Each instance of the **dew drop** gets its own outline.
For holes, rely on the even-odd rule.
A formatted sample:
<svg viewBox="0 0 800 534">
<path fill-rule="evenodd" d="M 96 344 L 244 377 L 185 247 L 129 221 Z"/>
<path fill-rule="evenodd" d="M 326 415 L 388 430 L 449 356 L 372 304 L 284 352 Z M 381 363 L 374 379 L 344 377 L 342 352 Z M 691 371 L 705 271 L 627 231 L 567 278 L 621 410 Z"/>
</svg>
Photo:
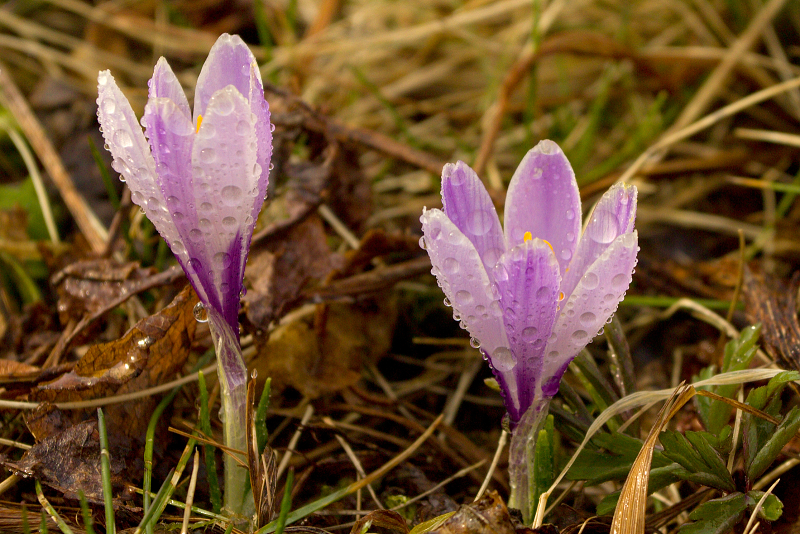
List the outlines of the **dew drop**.
<svg viewBox="0 0 800 534">
<path fill-rule="evenodd" d="M 182 241 L 178 240 L 177 240 L 172 243 L 172 247 L 171 247 L 173 251 L 176 255 L 181 255 L 186 253 L 186 250 L 184 245 Z"/>
<path fill-rule="evenodd" d="M 503 312 L 502 313 L 502 308 L 499 301 L 495 300 L 490 305 L 490 311 L 493 316 L 498 317 L 502 316 Z"/>
<path fill-rule="evenodd" d="M 224 227 L 231 228 L 235 226 L 236 226 L 237 222 L 235 218 L 231 216 L 226 216 L 228 217 L 223 218 L 222 223 Z"/>
<path fill-rule="evenodd" d="M 573 209 L 568 209 L 566 212 L 566 218 L 569 220 L 573 220 L 575 217 L 575 213 Z"/>
<path fill-rule="evenodd" d="M 572 333 L 571 338 L 574 342 L 578 342 L 579 343 L 585 341 L 588 337 L 588 335 L 586 331 L 582 330 L 577 330 Z"/>
<path fill-rule="evenodd" d="M 446 258 L 443 264 L 444 269 L 447 273 L 452 275 L 458 273 L 460 269 L 460 265 L 458 261 L 454 258 L 450 257 L 451 258 Z"/>
<path fill-rule="evenodd" d="M 102 108 L 104 113 L 108 114 L 112 114 L 114 113 L 116 109 L 116 105 L 113 99 L 109 98 L 107 98 L 103 101 Z"/>
<path fill-rule="evenodd" d="M 470 345 L 472 348 L 479 349 L 481 346 L 480 342 L 477 338 L 471 337 L 470 340 Z"/>
<path fill-rule="evenodd" d="M 131 198 L 134 203 L 140 206 L 144 203 L 144 199 L 143 194 L 139 191 L 133 191 L 131 195 Z"/>
<path fill-rule="evenodd" d="M 274 132 L 276 127 L 275 128 L 275 124 L 270 124 L 270 132 Z"/>
<path fill-rule="evenodd" d="M 583 325 L 588 327 L 595 323 L 597 318 L 595 314 L 591 312 L 585 312 L 580 316 L 580 320 Z"/>
<path fill-rule="evenodd" d="M 212 229 L 213 225 L 211 221 L 207 218 L 203 218 L 199 220 L 199 225 L 201 230 L 208 232 Z"/>
<path fill-rule="evenodd" d="M 216 160 L 216 152 L 211 148 L 205 148 L 200 151 L 200 160 L 205 163 L 211 163 Z"/>
<path fill-rule="evenodd" d="M 191 229 L 189 233 L 189 237 L 191 241 L 196 242 L 202 239 L 202 232 L 198 229 L 194 228 L 192 229 Z"/>
<path fill-rule="evenodd" d="M 538 168 L 534 169 L 531 175 L 532 179 L 533 179 L 537 180 L 541 178 L 543 174 L 543 170 L 544 169 L 536 167 Z"/>
<path fill-rule="evenodd" d="M 419 245 L 421 249 L 426 250 L 427 250 L 427 248 L 426 241 L 424 236 L 421 236 L 419 239 Z"/>
<path fill-rule="evenodd" d="M 261 176 L 262 172 L 262 168 L 260 164 L 256 163 L 255 163 L 253 167 L 252 172 L 253 176 L 257 178 Z"/>
<path fill-rule="evenodd" d="M 203 268 L 202 264 L 199 259 L 195 258 L 191 258 L 189 261 L 189 265 L 193 268 L 196 273 L 201 273 Z"/>
<path fill-rule="evenodd" d="M 601 209 L 594 212 L 591 219 L 587 225 L 586 230 L 586 235 L 598 243 L 605 244 L 612 242 L 619 234 L 619 224 L 616 215 L 610 211 Z"/>
<path fill-rule="evenodd" d="M 213 258 L 214 262 L 217 267 L 226 268 L 230 266 L 232 261 L 230 254 L 224 252 L 220 252 L 215 254 Z"/>
<path fill-rule="evenodd" d="M 202 139 L 210 139 L 214 137 L 216 133 L 216 130 L 213 124 L 205 122 L 201 124 L 200 128 L 197 133 L 198 137 Z"/>
<path fill-rule="evenodd" d="M 467 218 L 466 225 L 467 230 L 477 236 L 482 236 L 488 233 L 492 226 L 493 220 L 496 219 L 496 215 L 488 210 L 476 210 Z"/>
<path fill-rule="evenodd" d="M 594 289 L 599 285 L 599 278 L 597 274 L 593 272 L 588 272 L 583 278 L 582 282 L 584 287 L 589 290 Z"/>
<path fill-rule="evenodd" d="M 213 205 L 208 202 L 204 202 L 200 204 L 200 209 L 203 211 L 209 212 L 213 210 Z"/>
<path fill-rule="evenodd" d="M 562 249 L 561 252 L 561 259 L 564 260 L 568 260 L 572 257 L 572 252 L 568 249 Z"/>
<path fill-rule="evenodd" d="M 181 212 L 177 211 L 173 213 L 173 220 L 176 222 L 180 222 L 184 220 L 185 219 L 185 215 Z"/>
<path fill-rule="evenodd" d="M 245 135 L 249 130 L 250 126 L 247 121 L 241 120 L 237 123 L 235 131 L 236 130 L 237 135 Z"/>
<path fill-rule="evenodd" d="M 514 353 L 507 347 L 499 347 L 493 351 L 490 361 L 494 368 L 501 372 L 506 372 L 512 369 L 516 363 Z"/>
<path fill-rule="evenodd" d="M 151 210 L 152 211 L 156 211 L 160 209 L 161 207 L 161 203 L 154 197 L 150 197 L 147 201 L 147 208 Z"/>
<path fill-rule="evenodd" d="M 538 332 L 537 328 L 533 327 L 527 327 L 522 330 L 521 334 L 524 341 L 528 343 L 532 343 L 538 339 L 537 336 Z"/>
<path fill-rule="evenodd" d="M 612 288 L 619 291 L 624 289 L 628 284 L 628 277 L 624 274 L 621 273 L 614 276 L 611 281 Z"/>
<path fill-rule="evenodd" d="M 465 290 L 461 290 L 456 293 L 455 297 L 457 304 L 462 306 L 466 306 L 472 303 L 473 297 L 470 292 Z"/>
<path fill-rule="evenodd" d="M 497 264 L 494 269 L 493 273 L 496 281 L 500 282 L 504 282 L 509 279 L 509 275 L 507 270 L 503 264 Z"/>
<path fill-rule="evenodd" d="M 575 234 L 571 232 L 566 233 L 566 237 L 569 242 L 573 242 L 575 238 Z"/>
<path fill-rule="evenodd" d="M 452 304 L 448 298 L 446 296 L 443 301 L 444 305 L 451 308 Z"/>
<path fill-rule="evenodd" d="M 550 298 L 551 296 L 551 291 L 549 287 L 543 286 L 538 289 L 536 293 L 536 298 L 539 300 L 545 300 Z"/>
<path fill-rule="evenodd" d="M 230 205 L 238 203 L 241 199 L 242 195 L 242 190 L 237 186 L 229 185 L 224 187 L 221 191 L 221 197 L 223 201 Z"/>
<path fill-rule="evenodd" d="M 119 146 L 124 148 L 131 147 L 133 144 L 130 134 L 126 131 L 121 129 L 115 132 L 113 136 L 113 140 L 115 144 Z"/>
<path fill-rule="evenodd" d="M 233 112 L 235 105 L 232 95 L 227 91 L 223 91 L 216 94 L 211 100 L 209 107 L 213 106 L 217 114 L 224 116 L 230 115 Z"/>
</svg>

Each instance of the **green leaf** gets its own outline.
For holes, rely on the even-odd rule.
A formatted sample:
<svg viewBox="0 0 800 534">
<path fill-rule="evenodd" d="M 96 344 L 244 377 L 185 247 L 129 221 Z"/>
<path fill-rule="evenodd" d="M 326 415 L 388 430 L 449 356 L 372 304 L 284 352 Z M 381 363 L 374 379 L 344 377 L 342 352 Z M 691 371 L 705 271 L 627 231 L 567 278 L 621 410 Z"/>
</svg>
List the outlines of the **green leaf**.
<svg viewBox="0 0 800 534">
<path fill-rule="evenodd" d="M 0 186 L 0 209 L 10 209 L 16 207 L 20 207 L 26 212 L 28 221 L 27 230 L 28 236 L 34 240 L 49 240 L 49 236 L 42 211 L 39 202 L 32 180 L 30 177 L 18 183 Z"/>
<path fill-rule="evenodd" d="M 610 480 L 623 479 L 628 475 L 633 463 L 643 444 L 642 440 L 624 434 L 616 433 L 612 434 L 604 433 L 596 435 L 591 442 L 608 452 L 584 449 L 566 475 L 569 480 L 586 480 L 589 486 Z M 660 451 L 656 450 L 653 455 L 652 464 L 653 468 L 664 467 L 672 463 Z"/>
<path fill-rule="evenodd" d="M 533 482 L 530 494 L 531 496 L 531 503 L 538 503 L 540 497 L 552 484 L 554 480 L 555 463 L 554 450 L 554 416 L 548 415 L 542 428 L 539 432 L 535 446 L 534 457 L 534 470 Z"/>
<path fill-rule="evenodd" d="M 746 472 L 749 480 L 752 481 L 758 478 L 773 462 L 780 453 L 782 449 L 792 438 L 800 428 L 800 407 L 794 407 L 783 419 L 774 431 L 769 434 L 765 442 L 757 444 L 757 447 L 747 447 L 746 466 Z M 760 432 L 757 437 L 762 438 Z"/>
<path fill-rule="evenodd" d="M 770 521 L 774 521 L 780 518 L 782 514 L 783 504 L 774 494 L 769 494 L 765 500 L 758 514 L 760 518 Z M 752 511 L 763 496 L 765 492 L 753 490 L 747 493 L 748 499 L 748 508 Z"/>
<path fill-rule="evenodd" d="M 694 522 L 682 525 L 678 531 L 682 534 L 725 534 L 741 521 L 747 506 L 748 499 L 746 495 L 737 492 L 718 499 L 711 500 L 698 506 L 689 516 Z"/>
<path fill-rule="evenodd" d="M 726 448 L 729 453 L 731 446 L 731 434 L 730 427 L 726 427 L 723 432 L 727 439 L 717 438 L 706 432 L 694 432 L 688 431 L 684 434 L 669 430 L 662 432 L 659 438 L 664 448 L 664 456 L 678 463 L 684 470 L 677 473 L 684 480 L 695 482 L 727 492 L 734 491 L 735 485 L 721 454 Z M 717 450 L 712 444 L 722 445 L 721 450 Z"/>
<path fill-rule="evenodd" d="M 760 333 L 761 325 L 754 325 L 744 329 L 738 339 L 729 341 L 725 347 L 721 372 L 728 372 L 747 369 L 752 361 L 757 351 L 757 343 Z M 695 396 L 698 412 L 707 430 L 713 434 L 718 434 L 728 423 L 733 410 L 732 406 L 720 401 L 701 396 Z M 737 384 L 730 384 L 704 388 L 726 398 L 732 398 L 741 385 Z M 711 366 L 702 370 L 695 380 L 709 378 L 715 375 L 715 367 Z"/>
<path fill-rule="evenodd" d="M 651 469 L 648 484 L 648 495 L 652 493 L 681 480 L 677 473 L 684 469 L 676 462 L 666 466 Z M 597 515 L 611 515 L 615 510 L 619 497 L 620 491 L 616 491 L 603 498 L 597 508 Z"/>
</svg>

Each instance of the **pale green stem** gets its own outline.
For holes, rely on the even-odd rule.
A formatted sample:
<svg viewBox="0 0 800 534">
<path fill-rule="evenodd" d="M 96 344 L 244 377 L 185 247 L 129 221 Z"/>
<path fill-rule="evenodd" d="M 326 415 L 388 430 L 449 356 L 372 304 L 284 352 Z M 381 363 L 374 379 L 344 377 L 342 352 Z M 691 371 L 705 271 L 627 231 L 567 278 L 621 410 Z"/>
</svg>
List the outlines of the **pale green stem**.
<svg viewBox="0 0 800 534">
<path fill-rule="evenodd" d="M 533 486 L 535 481 L 534 474 L 534 464 L 536 440 L 546 418 L 550 400 L 549 398 L 537 398 L 523 415 L 511 436 L 509 452 L 509 470 L 510 488 L 509 507 L 519 509 L 522 513 L 524 524 L 529 526 L 533 520 L 537 503 L 532 502 Z"/>
<path fill-rule="evenodd" d="M 228 323 L 217 313 L 208 308 L 209 325 L 217 356 L 221 404 L 220 418 L 223 424 L 224 443 L 227 447 L 243 452 L 247 450 L 246 433 L 246 409 L 247 371 L 242 355 L 240 343 Z M 247 479 L 248 471 L 232 456 L 233 452 L 226 452 L 224 460 L 224 511 L 231 516 L 248 516 L 254 508 L 252 501 L 252 493 L 247 491 Z M 246 465 L 246 457 L 242 454 L 237 454 L 238 458 Z"/>
</svg>

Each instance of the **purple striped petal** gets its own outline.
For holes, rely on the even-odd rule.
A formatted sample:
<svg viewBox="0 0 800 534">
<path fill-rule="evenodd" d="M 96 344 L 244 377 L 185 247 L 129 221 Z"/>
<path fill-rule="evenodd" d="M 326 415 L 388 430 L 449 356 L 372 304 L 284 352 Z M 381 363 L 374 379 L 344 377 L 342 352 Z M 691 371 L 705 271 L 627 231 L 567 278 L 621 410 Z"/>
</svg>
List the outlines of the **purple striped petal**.
<svg viewBox="0 0 800 534">
<path fill-rule="evenodd" d="M 251 93 L 251 65 L 257 63 L 251 51 L 238 35 L 222 34 L 212 47 L 199 75 L 196 86 L 194 106 L 194 118 L 197 119 L 198 115 L 204 115 L 214 93 L 232 84 L 242 96 L 248 97 Z"/>
<path fill-rule="evenodd" d="M 179 108 L 180 112 L 192 122 L 191 111 L 184 91 L 180 83 L 165 58 L 161 57 L 158 61 L 154 69 L 153 77 L 148 82 L 149 89 L 148 94 L 148 100 L 159 98 L 165 98 L 170 100 Z"/>
<path fill-rule="evenodd" d="M 486 352 L 491 353 L 497 348 L 508 344 L 502 322 L 502 311 L 499 301 L 493 297 L 489 278 L 478 253 L 475 247 L 446 216 L 440 209 L 425 210 L 421 218 L 425 246 L 430 256 L 433 267 L 432 271 L 445 295 L 454 308 L 454 316 L 458 318 Z"/>
<path fill-rule="evenodd" d="M 446 215 L 472 243 L 480 255 L 486 269 L 490 271 L 505 250 L 504 238 L 498 215 L 489 195 L 480 179 L 474 171 L 461 160 L 454 164 L 445 164 L 442 174 L 442 188 L 443 210 Z"/>
<path fill-rule="evenodd" d="M 569 363 L 594 337 L 616 310 L 630 284 L 638 250 L 638 233 L 634 231 L 617 237 L 588 269 L 562 307 L 553 330 L 555 337 L 549 340 L 546 350 L 543 374 L 542 394 L 551 399 L 557 392 L 561 378 Z"/>
<path fill-rule="evenodd" d="M 509 343 L 507 347 L 500 347 L 490 354 L 490 361 L 494 369 L 506 375 L 511 372 L 514 378 L 513 383 L 507 383 L 508 391 L 504 392 L 507 407 L 512 423 L 516 423 L 532 402 L 537 383 L 542 373 L 544 351 L 554 325 L 556 317 L 560 278 L 558 262 L 548 244 L 539 239 L 533 239 L 511 249 L 501 257 L 493 271 L 503 310 L 503 322 Z"/>
<path fill-rule="evenodd" d="M 508 187 L 504 217 L 506 242 L 509 247 L 522 243 L 526 232 L 530 232 L 532 236 L 548 241 L 552 246 L 560 265 L 560 272 L 563 278 L 565 270 L 575 251 L 580 230 L 581 205 L 579 193 L 574 173 L 569 162 L 557 144 L 548 140 L 543 140 L 527 153 L 518 167 Z"/>
<path fill-rule="evenodd" d="M 588 267 L 595 262 L 619 235 L 630 233 L 633 229 L 637 205 L 637 190 L 635 186 L 618 183 L 612 186 L 602 197 L 595 206 L 588 218 L 573 259 L 569 265 L 569 269 L 565 276 L 562 285 L 562 291 L 569 297 Z"/>
<path fill-rule="evenodd" d="M 270 114 L 268 104 L 264 97 L 264 92 L 260 72 L 255 62 L 250 65 L 250 85 L 249 100 L 252 112 L 255 116 L 255 132 L 257 143 L 257 162 L 261 167 L 261 174 L 258 178 L 257 185 L 258 192 L 250 216 L 255 220 L 260 212 L 267 193 L 272 151 L 272 133 L 273 127 L 270 121 Z M 248 251 L 252 232 L 247 237 L 247 245 Z"/>
<path fill-rule="evenodd" d="M 165 199 L 157 180 L 155 164 L 147 141 L 128 101 L 119 88 L 108 70 L 98 73 L 98 117 L 108 149 L 114 158 L 112 165 L 114 169 L 121 174 L 130 188 L 132 201 L 143 209 L 158 231 L 172 248 L 182 246 L 178 232 L 166 207 Z"/>
<path fill-rule="evenodd" d="M 262 173 L 258 163 L 255 127 L 249 103 L 234 86 L 227 86 L 216 93 L 208 103 L 205 115 L 192 147 L 192 183 L 198 220 L 189 233 L 191 242 L 205 243 L 205 256 L 195 258 L 210 278 L 209 285 L 219 294 L 223 316 L 234 326 L 238 325 L 239 294 L 241 290 L 248 243 L 255 223 L 251 207 L 259 194 L 258 183 Z"/>
</svg>

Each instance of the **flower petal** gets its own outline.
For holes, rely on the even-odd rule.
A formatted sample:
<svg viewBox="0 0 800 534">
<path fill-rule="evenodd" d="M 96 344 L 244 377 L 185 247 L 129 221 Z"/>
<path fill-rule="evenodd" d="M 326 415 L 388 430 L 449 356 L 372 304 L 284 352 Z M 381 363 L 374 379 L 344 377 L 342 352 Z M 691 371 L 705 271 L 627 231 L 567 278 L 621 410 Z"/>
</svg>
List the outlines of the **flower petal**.
<svg viewBox="0 0 800 534">
<path fill-rule="evenodd" d="M 184 91 L 180 83 L 165 58 L 161 57 L 158 61 L 155 67 L 153 76 L 148 83 L 149 88 L 148 95 L 150 100 L 157 98 L 166 98 L 172 101 L 188 119 L 191 125 L 191 111 Z"/>
<path fill-rule="evenodd" d="M 253 220 L 257 219 L 267 194 L 272 152 L 272 131 L 273 127 L 270 121 L 270 114 L 268 104 L 264 97 L 264 91 L 260 73 L 255 61 L 250 65 L 250 86 L 249 99 L 251 110 L 256 117 L 255 126 L 255 132 L 257 144 L 257 162 L 261 167 L 261 174 L 258 178 L 257 185 L 258 190 L 251 214 Z M 247 247 L 249 250 L 250 237 L 247 237 Z"/>
<path fill-rule="evenodd" d="M 616 310 L 630 284 L 638 250 L 638 233 L 634 231 L 617 237 L 588 269 L 562 307 L 553 330 L 555 337 L 551 337 L 546 349 L 545 362 L 542 377 L 542 394 L 550 399 L 557 393 L 561 377 L 571 361 L 594 337 Z"/>
<path fill-rule="evenodd" d="M 106 70 L 99 73 L 98 80 L 98 117 L 108 149 L 114 158 L 113 168 L 122 175 L 131 191 L 131 200 L 143 209 L 158 231 L 172 248 L 180 247 L 179 234 L 165 205 L 165 200 L 156 176 L 155 164 L 147 141 L 128 101 L 119 88 L 110 72 Z"/>
<path fill-rule="evenodd" d="M 532 236 L 548 241 L 553 248 L 560 266 L 560 272 L 563 278 L 568 262 L 574 253 L 580 231 L 581 206 L 579 192 L 572 167 L 560 148 L 555 142 L 543 140 L 527 153 L 518 167 L 508 187 L 504 217 L 506 241 L 508 248 L 522 243 L 526 232 L 530 232 Z"/>
<path fill-rule="evenodd" d="M 486 268 L 490 272 L 499 258 L 505 251 L 504 237 L 497 213 L 489 195 L 477 174 L 465 162 L 459 161 L 455 164 L 445 164 L 442 174 L 442 188 L 443 210 L 446 215 L 471 242 L 477 250 Z"/>
<path fill-rule="evenodd" d="M 509 345 L 495 350 L 490 356 L 490 361 L 494 369 L 503 373 L 513 372 L 514 384 L 508 384 L 509 390 L 506 394 L 514 399 L 513 403 L 505 402 L 512 422 L 516 423 L 531 404 L 541 375 L 544 351 L 556 320 L 560 278 L 558 262 L 548 244 L 539 239 L 532 239 L 506 252 L 499 260 L 493 271 L 503 310 L 503 321 Z"/>
<path fill-rule="evenodd" d="M 232 84 L 246 98 L 250 96 L 251 72 L 251 67 L 256 61 L 251 51 L 238 35 L 222 34 L 212 47 L 199 75 L 196 86 L 194 105 L 194 119 L 197 120 L 198 115 L 205 115 L 207 107 L 214 93 Z"/>
<path fill-rule="evenodd" d="M 228 86 L 216 92 L 209 102 L 204 119 L 194 141 L 192 149 L 192 165 L 194 196 L 198 215 L 197 226 L 190 231 L 189 239 L 192 243 L 203 241 L 206 247 L 204 257 L 195 258 L 210 276 L 208 292 L 217 292 L 223 315 L 238 332 L 239 293 L 241 289 L 248 244 L 255 222 L 251 211 L 259 193 L 257 185 L 262 170 L 256 162 L 257 150 L 255 128 L 249 103 L 234 86 Z"/>
<path fill-rule="evenodd" d="M 571 294 L 588 267 L 596 261 L 619 235 L 630 233 L 633 229 L 636 214 L 637 202 L 637 190 L 635 186 L 618 183 L 612 186 L 602 197 L 595 206 L 588 218 L 573 258 L 569 265 L 569 269 L 564 278 L 561 289 L 567 297 Z"/>
<path fill-rule="evenodd" d="M 490 353 L 500 346 L 508 346 L 502 322 L 502 311 L 499 301 L 492 296 L 489 278 L 478 253 L 475 247 L 440 209 L 424 210 L 421 220 L 426 249 L 431 259 L 432 271 L 454 310 L 454 316 L 462 322 L 473 338 L 479 341 L 483 349 Z"/>
</svg>

